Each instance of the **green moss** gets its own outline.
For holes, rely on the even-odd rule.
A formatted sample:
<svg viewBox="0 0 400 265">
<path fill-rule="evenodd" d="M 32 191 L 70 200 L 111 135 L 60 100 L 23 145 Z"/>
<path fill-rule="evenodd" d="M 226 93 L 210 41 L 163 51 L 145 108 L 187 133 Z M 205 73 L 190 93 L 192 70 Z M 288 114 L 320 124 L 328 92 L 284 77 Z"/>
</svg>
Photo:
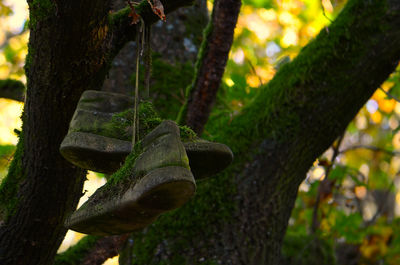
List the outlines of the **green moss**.
<svg viewBox="0 0 400 265">
<path fill-rule="evenodd" d="M 112 186 L 114 186 L 122 181 L 126 180 L 127 179 L 131 176 L 132 170 L 135 164 L 136 160 L 136 159 L 142 152 L 141 142 L 140 141 L 135 144 L 135 145 L 132 152 L 127 156 L 123 165 L 119 170 L 110 176 L 106 184 L 105 183 L 105 188 Z"/>
<path fill-rule="evenodd" d="M 134 113 L 134 109 L 127 109 L 127 110 L 113 115 L 111 123 L 105 125 L 104 132 L 101 134 L 104 136 L 130 141 L 132 136 L 130 131 L 128 129 L 133 123 Z M 139 110 L 138 114 L 139 120 L 139 134 L 141 138 L 161 123 L 161 119 L 160 119 L 151 102 L 145 101 L 141 101 L 139 105 Z"/>
<path fill-rule="evenodd" d="M 179 126 L 180 132 L 180 136 L 182 141 L 184 142 L 195 141 L 197 137 L 197 135 L 192 129 L 187 126 Z"/>
<path fill-rule="evenodd" d="M 71 247 L 64 252 L 63 252 L 59 254 L 55 257 L 54 265 L 76 265 L 81 264 L 83 259 L 90 251 L 96 243 L 100 237 L 98 236 L 93 236 L 89 235 L 80 240 L 77 244 Z"/>
<path fill-rule="evenodd" d="M 130 19 L 129 15 L 131 11 L 132 10 L 128 7 L 121 9 L 118 11 L 110 14 L 108 18 L 109 20 L 109 26 L 112 27 L 118 25 L 124 21 L 128 19 L 126 18 Z"/>
<path fill-rule="evenodd" d="M 141 155 L 143 151 L 141 140 L 135 144 L 132 152 L 128 155 L 122 167 L 116 172 L 109 177 L 106 184 L 104 186 L 104 190 L 121 183 L 126 180 L 132 181 L 131 177 L 132 175 L 132 170 L 136 162 L 137 157 Z M 184 139 L 195 139 L 196 135 L 190 128 L 186 127 L 181 127 L 181 138 L 183 134 Z M 140 177 L 140 172 L 137 178 L 138 180 Z M 175 166 L 174 164 L 170 166 Z M 151 130 L 153 129 L 155 128 L 151 128 Z M 147 133 L 151 131 L 149 130 Z M 132 183 L 129 184 L 132 185 Z"/>
<path fill-rule="evenodd" d="M 200 47 L 203 41 L 203 36 L 204 38 L 203 32 L 208 23 L 208 14 L 207 14 L 203 12 L 196 12 L 194 15 L 193 13 L 185 18 L 184 23 L 185 27 L 185 31 L 184 36 L 188 38 L 193 42 L 196 47 Z M 194 2 L 194 4 L 196 8 L 200 8 L 198 3 Z"/>
<path fill-rule="evenodd" d="M 35 49 L 32 47 L 31 42 L 28 42 L 28 54 L 26 55 L 24 69 L 27 77 L 30 71 L 30 67 L 32 64 L 32 59 L 35 52 Z M 29 79 L 28 80 L 29 82 Z"/>
<path fill-rule="evenodd" d="M 21 93 L 25 90 L 25 86 L 21 81 L 10 79 L 6 79 L 4 80 L 0 80 L 0 89 L 2 89 L 7 88 L 9 91 L 10 89 L 13 90 L 20 91 Z"/>
<path fill-rule="evenodd" d="M 0 170 L 3 170 L 8 165 L 11 160 L 16 148 L 14 145 L 0 145 Z M 0 174 L 0 183 L 2 178 Z"/>
<path fill-rule="evenodd" d="M 183 63 L 177 62 L 173 64 L 164 61 L 159 53 L 153 53 L 152 58 L 152 73 L 150 87 L 150 95 L 152 95 L 152 99 L 154 106 L 158 111 L 162 119 L 168 119 L 173 120 L 176 118 L 176 114 L 183 105 L 184 97 L 184 89 L 192 82 L 193 72 L 193 65 L 190 61 Z M 139 91 L 144 91 L 145 87 L 144 82 L 144 66 L 141 66 L 139 73 Z M 134 73 L 131 77 L 133 85 L 136 77 Z"/>
<path fill-rule="evenodd" d="M 304 133 L 303 128 L 309 113 L 315 113 L 316 101 L 348 93 L 348 86 L 342 86 L 346 80 L 346 76 L 340 79 L 343 75 L 343 68 L 353 71 L 361 56 L 365 56 L 366 43 L 361 40 L 368 36 L 373 35 L 375 30 L 381 30 L 381 16 L 377 16 L 374 12 L 383 13 L 385 9 L 381 1 L 355 1 L 351 0 L 340 16 L 328 29 L 321 32 L 318 37 L 303 49 L 300 55 L 290 63 L 284 65 L 269 84 L 261 88 L 255 99 L 238 114 L 211 117 L 206 127 L 207 135 L 213 140 L 224 143 L 230 146 L 235 156 L 233 164 L 225 171 L 207 181 L 198 183 L 198 188 L 195 197 L 180 209 L 163 215 L 152 225 L 147 228 L 145 233 L 137 233 L 134 238 L 136 243 L 134 247 L 134 264 L 158 264 L 163 261 L 167 264 L 172 264 L 167 260 L 162 260 L 154 254 L 158 248 L 164 248 L 167 253 L 185 254 L 189 245 L 196 249 L 198 243 L 203 242 L 202 248 L 207 249 L 207 236 L 213 237 L 220 232 L 213 230 L 230 222 L 236 207 L 233 197 L 237 195 L 235 177 L 243 169 L 243 165 L 250 160 L 258 151 L 258 147 L 264 139 L 268 139 L 278 144 L 288 144 L 293 143 L 292 139 L 298 139 L 298 135 Z M 358 27 L 356 32 L 347 32 L 355 19 L 368 22 L 363 27 Z M 293 180 L 290 175 L 277 186 L 277 192 L 281 183 Z M 359 18 L 360 11 L 367 8 L 370 12 L 363 12 L 363 18 Z M 329 75 L 323 74 L 327 66 L 331 69 Z M 180 264 L 189 264 L 197 262 L 198 261 L 185 261 Z M 328 87 L 320 87 L 324 84 L 330 84 Z M 305 148 L 299 143 L 299 149 Z M 180 122 L 184 111 L 181 111 Z"/>
<path fill-rule="evenodd" d="M 128 109 L 122 112 L 114 114 L 110 122 L 102 124 L 101 123 L 97 124 L 98 123 L 91 124 L 84 128 L 75 128 L 75 131 L 84 132 L 88 132 L 98 134 L 104 136 L 118 139 L 127 141 L 131 141 L 131 127 L 133 123 L 134 112 L 133 109 Z M 162 120 L 158 115 L 154 108 L 153 104 L 148 101 L 142 101 L 139 105 L 139 139 L 143 138 L 147 134 L 162 122 Z M 180 132 L 182 141 L 192 141 L 196 139 L 196 134 L 189 127 L 185 126 L 180 126 Z"/>
<path fill-rule="evenodd" d="M 24 145 L 23 135 L 22 132 L 19 136 L 19 141 L 17 145 L 13 160 L 10 165 L 9 170 L 7 175 L 1 183 L 0 188 L 0 220 L 7 221 L 8 217 L 14 214 L 18 201 L 17 193 L 20 185 L 25 178 L 25 174 L 22 168 L 23 144 Z"/>
<path fill-rule="evenodd" d="M 203 42 L 202 42 L 198 53 L 196 62 L 192 81 L 190 85 L 186 86 L 186 90 L 185 93 L 186 99 L 190 98 L 190 96 L 192 93 L 193 89 L 194 89 L 198 79 L 198 72 L 201 68 L 203 63 L 203 59 L 207 52 L 209 47 L 208 46 L 208 42 L 209 36 L 211 36 L 213 28 L 212 21 L 213 20 L 210 20 L 206 28 L 204 29 L 203 34 Z M 187 99 L 180 109 L 177 117 L 176 120 L 178 124 L 184 124 L 187 112 Z"/>
<path fill-rule="evenodd" d="M 28 2 L 29 3 L 30 17 L 29 23 L 30 29 L 35 29 L 36 25 L 38 22 L 47 20 L 55 11 L 56 9 L 55 2 L 51 0 L 33 0 Z"/>
</svg>

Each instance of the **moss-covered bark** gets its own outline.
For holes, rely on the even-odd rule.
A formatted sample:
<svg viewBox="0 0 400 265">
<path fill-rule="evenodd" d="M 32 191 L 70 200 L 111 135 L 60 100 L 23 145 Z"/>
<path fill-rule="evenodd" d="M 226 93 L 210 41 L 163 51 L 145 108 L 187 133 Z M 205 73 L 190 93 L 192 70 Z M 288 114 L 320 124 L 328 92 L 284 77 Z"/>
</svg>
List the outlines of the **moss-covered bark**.
<svg viewBox="0 0 400 265">
<path fill-rule="evenodd" d="M 6 79 L 4 80 L 0 80 L 0 98 L 5 98 L 12 99 L 18 101 L 24 101 L 25 87 L 25 85 L 21 82 L 17 80 L 10 79 Z"/>
<path fill-rule="evenodd" d="M 66 232 L 63 224 L 67 214 L 74 210 L 80 196 L 86 171 L 73 166 L 63 159 L 59 153 L 59 146 L 68 129 L 68 125 L 80 96 L 85 89 L 100 89 L 113 57 L 126 40 L 134 38 L 129 33 L 135 31 L 135 26 L 130 25 L 129 19 L 123 12 L 109 20 L 111 1 L 107 0 L 83 1 L 29 0 L 30 18 L 30 28 L 29 53 L 26 60 L 27 92 L 23 125 L 23 136 L 17 149 L 24 154 L 16 157 L 13 163 L 19 170 L 11 170 L 4 183 L 16 183 L 14 192 L 1 197 L 1 204 L 6 206 L 6 220 L 0 225 L 0 264 L 52 264 L 57 250 Z M 155 20 L 145 0 L 141 7 L 146 21 L 154 22 Z M 165 4 L 167 12 L 191 2 L 180 0 L 170 2 Z"/>
<path fill-rule="evenodd" d="M 192 128 L 199 135 L 202 133 L 204 126 L 207 121 L 215 100 L 218 91 L 228 58 L 229 53 L 233 40 L 234 31 L 242 2 L 238 0 L 215 0 L 212 15 L 207 27 L 204 31 L 204 38 L 198 54 L 198 59 L 195 68 L 195 73 L 192 84 L 188 87 L 186 92 L 187 100 L 186 104 L 182 108 L 178 117 L 178 122 L 185 124 Z"/>
<path fill-rule="evenodd" d="M 213 262 L 219 264 L 279 264 L 280 248 L 299 185 L 314 160 L 333 142 L 375 90 L 395 68 L 400 58 L 400 8 L 397 1 L 374 1 L 352 0 L 329 28 L 322 31 L 317 38 L 304 48 L 294 61 L 282 67 L 273 80 L 261 90 L 256 100 L 231 121 L 229 117 L 210 121 L 207 130 L 218 140 L 226 143 L 234 150 L 235 162 L 230 169 L 213 179 L 198 185 L 198 191 L 194 200 L 178 211 L 163 216 L 145 231 L 136 235 L 133 256 L 135 264 L 209 264 Z"/>
</svg>

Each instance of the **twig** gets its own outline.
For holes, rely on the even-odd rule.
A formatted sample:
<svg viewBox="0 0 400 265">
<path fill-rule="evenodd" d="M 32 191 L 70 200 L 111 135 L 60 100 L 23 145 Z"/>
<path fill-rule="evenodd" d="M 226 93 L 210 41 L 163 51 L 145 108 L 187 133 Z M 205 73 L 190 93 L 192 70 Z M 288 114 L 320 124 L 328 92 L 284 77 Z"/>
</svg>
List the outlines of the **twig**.
<svg viewBox="0 0 400 265">
<path fill-rule="evenodd" d="M 214 3 L 211 19 L 205 31 L 205 36 L 202 43 L 201 48 L 204 51 L 198 59 L 196 64 L 195 75 L 192 84 L 188 87 L 187 94 L 187 103 L 182 109 L 178 118 L 179 123 L 188 125 L 200 136 L 208 119 L 213 105 L 215 101 L 228 58 L 230 49 L 233 42 L 234 31 L 241 5 L 241 0 L 216 0 Z"/>
<path fill-rule="evenodd" d="M 255 69 L 255 68 L 250 60 L 246 58 L 246 60 L 248 63 L 250 67 L 252 72 L 258 77 L 260 84 L 261 85 L 263 85 L 263 82 L 261 78 L 257 73 Z"/>
<path fill-rule="evenodd" d="M 392 179 L 391 183 L 388 188 L 385 194 L 385 199 L 383 200 L 381 200 L 380 204 L 379 204 L 376 212 L 372 218 L 368 221 L 365 223 L 365 227 L 367 227 L 374 224 L 379 216 L 381 215 L 387 203 L 388 198 L 390 193 L 390 191 L 394 186 L 394 182 Z"/>
<path fill-rule="evenodd" d="M 356 145 L 344 149 L 339 152 L 341 154 L 351 151 L 357 150 L 360 149 L 366 149 L 375 152 L 380 152 L 385 153 L 392 156 L 399 156 L 400 154 L 400 152 L 398 151 L 392 151 L 382 148 L 374 146 L 362 145 Z"/>
<path fill-rule="evenodd" d="M 400 102 L 400 99 L 386 91 L 381 87 L 378 88 L 385 93 L 388 97 L 393 99 L 398 102 Z"/>
<path fill-rule="evenodd" d="M 333 20 L 330 19 L 326 14 L 324 6 L 322 3 L 322 0 L 321 3 L 322 8 L 323 16 L 328 19 L 332 24 Z"/>
<path fill-rule="evenodd" d="M 333 146 L 333 151 L 334 151 L 332 155 L 331 162 L 326 168 L 325 177 L 323 181 L 319 184 L 318 191 L 315 204 L 314 204 L 312 221 L 311 232 L 314 234 L 317 230 L 319 228 L 318 211 L 321 199 L 322 187 L 323 187 L 328 184 L 329 180 L 328 177 L 337 157 L 340 154 L 339 149 L 340 146 L 344 137 L 345 132 L 343 132 L 341 136 L 338 139 L 337 144 Z"/>
</svg>

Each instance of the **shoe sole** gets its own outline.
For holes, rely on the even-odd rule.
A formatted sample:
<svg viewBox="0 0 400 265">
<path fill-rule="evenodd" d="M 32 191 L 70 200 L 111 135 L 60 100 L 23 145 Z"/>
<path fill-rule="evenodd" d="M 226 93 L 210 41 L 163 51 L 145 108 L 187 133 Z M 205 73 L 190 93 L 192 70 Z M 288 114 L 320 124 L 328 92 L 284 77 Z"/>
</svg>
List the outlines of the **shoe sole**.
<svg viewBox="0 0 400 265">
<path fill-rule="evenodd" d="M 67 135 L 60 146 L 60 151 L 64 158 L 79 167 L 98 172 L 111 174 L 115 172 L 120 168 L 126 157 L 131 151 L 131 142 L 84 132 L 72 132 Z M 183 142 L 194 177 L 198 180 L 217 173 L 226 168 L 233 161 L 233 155 L 231 150 L 226 145 L 212 142 L 201 141 L 197 142 Z"/>
<path fill-rule="evenodd" d="M 76 166 L 90 170 L 103 173 L 111 174 L 115 172 L 120 168 L 126 157 L 131 151 L 131 144 L 130 142 L 94 134 L 83 132 L 71 132 L 65 137 L 60 147 L 60 152 L 63 156 L 65 158 Z M 103 166 L 107 164 L 107 168 Z"/>
<path fill-rule="evenodd" d="M 133 182 L 127 187 L 121 184 L 108 191 L 111 196 L 105 196 L 105 201 L 96 201 L 94 206 L 83 206 L 71 215 L 71 216 L 66 222 L 66 227 L 82 233 L 98 235 L 122 234 L 142 229 L 155 221 L 160 214 L 180 207 L 188 201 L 195 193 L 196 187 L 192 173 L 188 169 L 181 167 L 172 166 L 155 169 L 150 172 L 136 183 Z"/>
</svg>

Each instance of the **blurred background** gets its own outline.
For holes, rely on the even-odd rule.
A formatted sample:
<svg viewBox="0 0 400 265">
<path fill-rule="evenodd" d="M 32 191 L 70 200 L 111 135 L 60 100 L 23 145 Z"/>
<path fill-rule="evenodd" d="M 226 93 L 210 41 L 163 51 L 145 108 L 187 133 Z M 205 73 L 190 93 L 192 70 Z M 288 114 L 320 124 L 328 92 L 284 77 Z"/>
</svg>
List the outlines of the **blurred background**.
<svg viewBox="0 0 400 265">
<path fill-rule="evenodd" d="M 305 180 L 300 186 L 295 208 L 290 219 L 283 249 L 284 260 L 288 264 L 400 264 L 400 122 L 400 76 L 397 70 L 375 93 L 349 125 L 344 135 L 314 163 Z M 210 119 L 216 119 L 220 115 L 235 115 L 255 97 L 260 86 L 267 83 L 282 65 L 291 61 L 309 41 L 334 20 L 347 1 L 341 0 L 244 0 L 235 33 L 235 39 L 219 94 L 217 103 Z M 28 10 L 25 0 L 0 0 L 0 80 L 11 79 L 18 80 L 26 84 L 26 80 L 23 69 L 29 36 L 29 31 L 27 26 Z M 21 126 L 20 117 L 24 103 L 0 97 L 0 180 L 5 176 L 18 139 L 14 131 Z M 80 203 L 87 199 L 97 188 L 105 183 L 104 176 L 90 171 L 84 188 L 86 192 Z M 62 251 L 79 240 L 84 235 L 69 231 L 59 251 Z M 117 258 L 108 260 L 105 264 L 117 264 Z M 207 6 L 212 10 L 212 2 L 208 1 Z"/>
</svg>

